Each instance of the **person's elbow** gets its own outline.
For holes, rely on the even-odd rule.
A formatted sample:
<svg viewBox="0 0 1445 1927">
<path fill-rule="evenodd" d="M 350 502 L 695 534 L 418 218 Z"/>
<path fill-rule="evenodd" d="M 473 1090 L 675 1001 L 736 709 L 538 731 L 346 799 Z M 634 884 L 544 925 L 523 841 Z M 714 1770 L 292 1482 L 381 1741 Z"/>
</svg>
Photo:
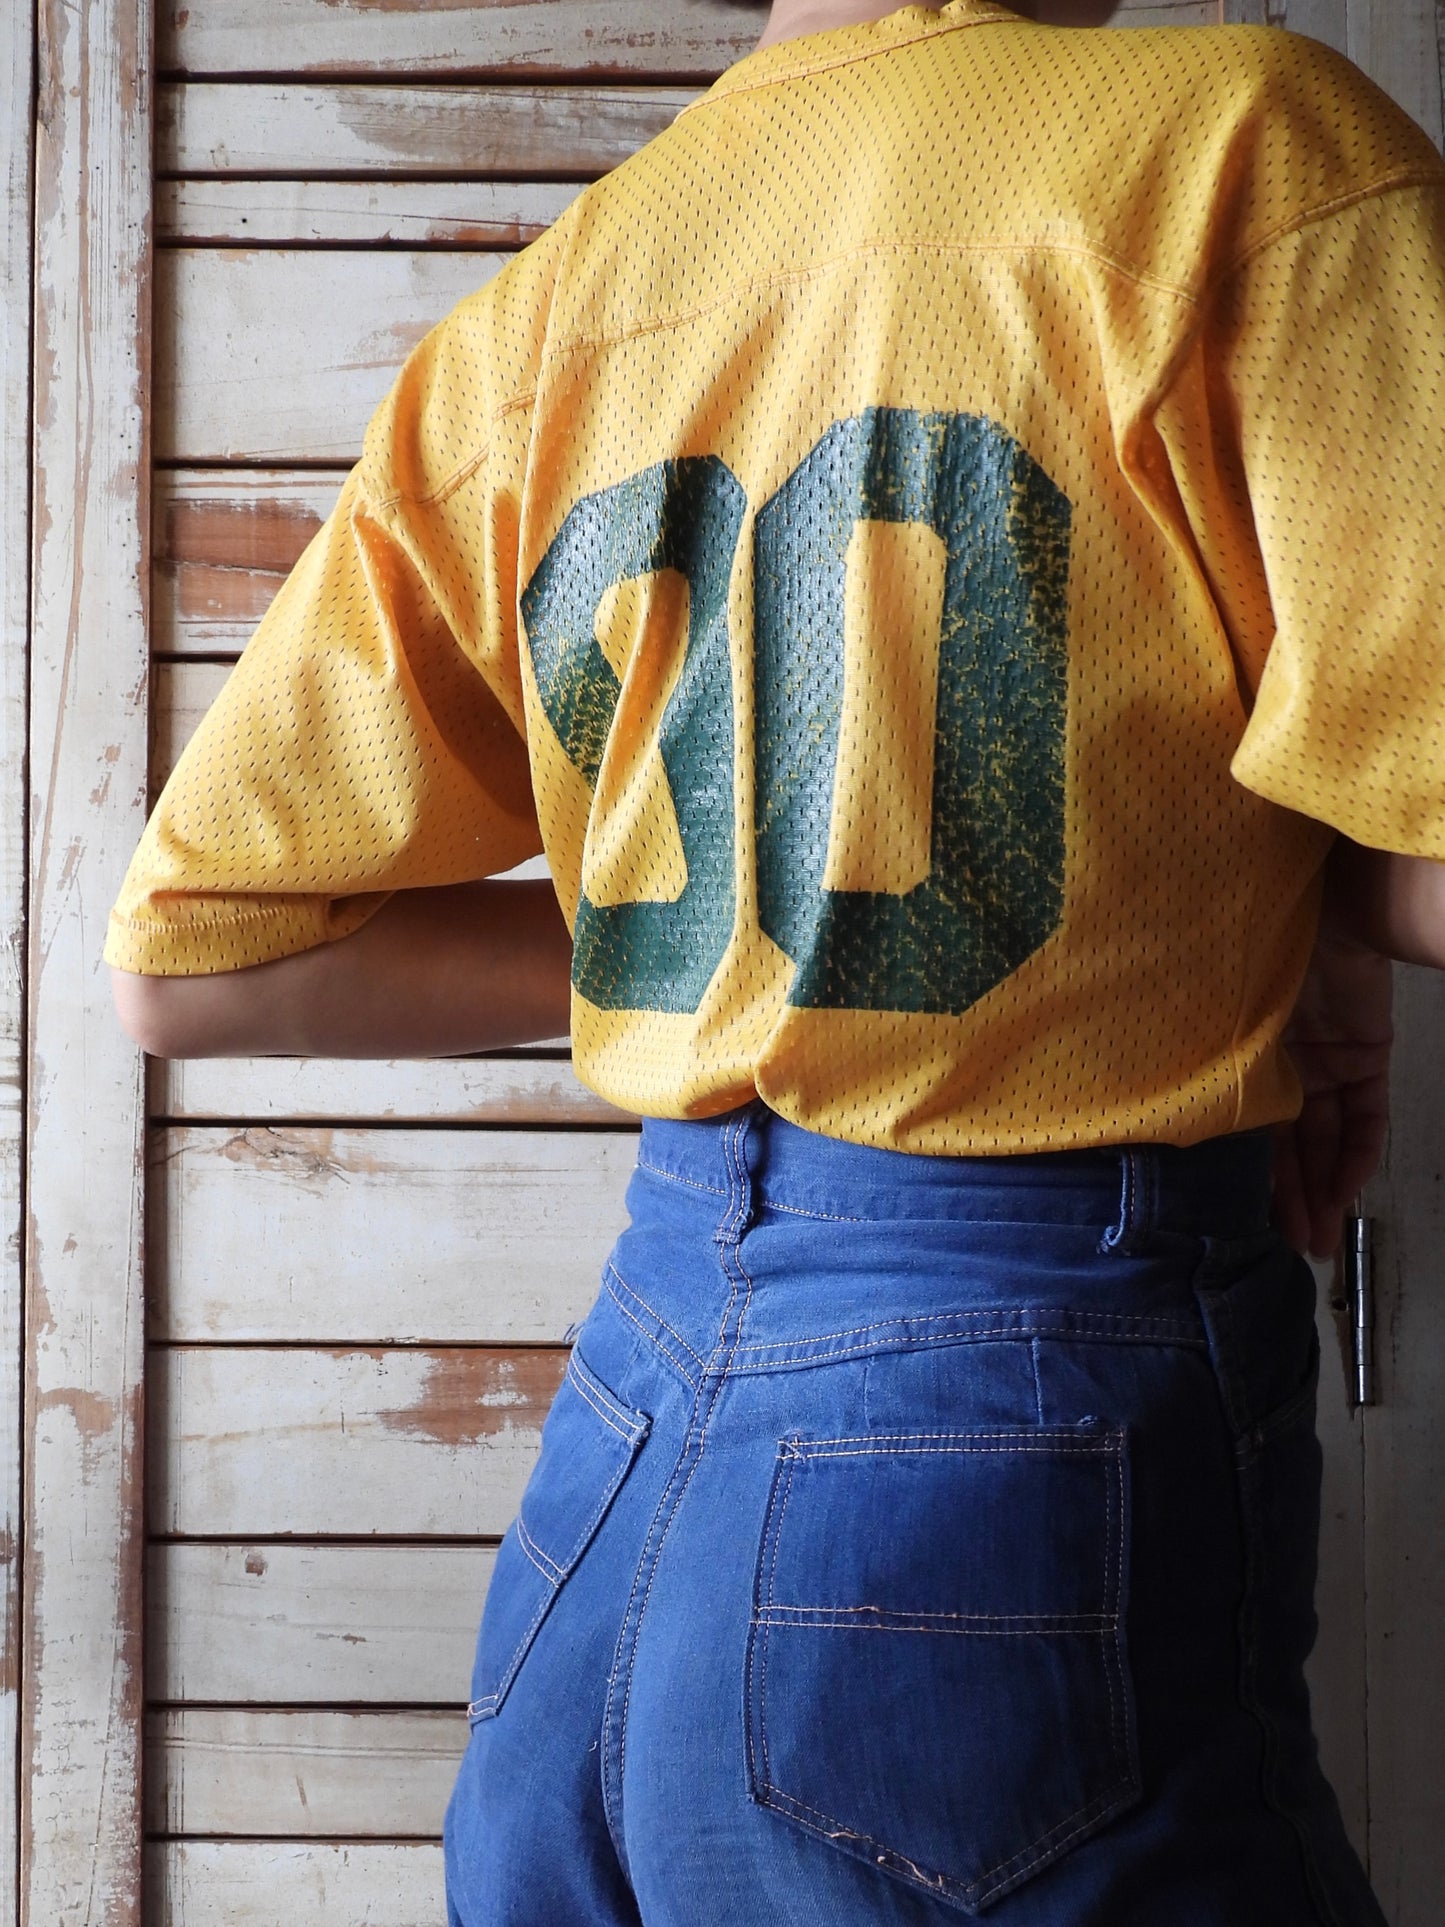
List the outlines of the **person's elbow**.
<svg viewBox="0 0 1445 1927">
<path fill-rule="evenodd" d="M 112 994 L 118 1020 L 129 1037 L 147 1054 L 159 1058 L 182 1058 L 211 1054 L 203 1011 L 198 1006 L 193 979 L 146 976 L 111 967 Z"/>
<path fill-rule="evenodd" d="M 1445 862 L 1400 856 L 1341 841 L 1332 858 L 1326 901 L 1326 920 L 1338 930 L 1399 961 L 1445 970 Z"/>
</svg>

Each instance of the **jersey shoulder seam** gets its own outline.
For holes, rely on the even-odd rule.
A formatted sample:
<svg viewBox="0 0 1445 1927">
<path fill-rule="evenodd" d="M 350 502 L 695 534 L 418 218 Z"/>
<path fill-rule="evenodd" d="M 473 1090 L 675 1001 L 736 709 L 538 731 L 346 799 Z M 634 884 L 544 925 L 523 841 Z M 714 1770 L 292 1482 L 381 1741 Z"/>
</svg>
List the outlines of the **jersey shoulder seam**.
<svg viewBox="0 0 1445 1927">
<path fill-rule="evenodd" d="M 398 487 L 384 492 L 373 492 L 363 459 L 361 481 L 370 506 L 378 514 L 383 514 L 401 504 L 422 508 L 439 505 L 459 489 L 488 459 L 493 444 L 486 439 L 471 453 L 454 466 L 440 482 L 424 493 L 414 494 Z M 487 431 L 493 431 L 511 415 L 531 409 L 535 404 L 537 391 L 534 387 L 495 408 L 487 423 Z"/>
<path fill-rule="evenodd" d="M 1296 234 L 1373 199 L 1382 199 L 1391 194 L 1422 188 L 1438 190 L 1445 187 L 1445 173 L 1416 167 L 1398 169 L 1374 182 L 1336 195 L 1282 221 L 1247 247 L 1222 270 L 1222 278 L 1227 279 L 1240 271 L 1263 252 Z"/>
<path fill-rule="evenodd" d="M 999 239 L 960 241 L 924 239 L 864 243 L 799 269 L 737 279 L 712 299 L 669 313 L 651 316 L 608 331 L 576 334 L 558 342 L 550 354 L 561 358 L 578 350 L 603 348 L 684 325 L 708 315 L 741 296 L 766 289 L 799 286 L 841 266 L 874 257 L 908 254 L 958 255 L 975 254 L 1023 255 L 1064 254 L 1093 260 L 1116 274 L 1180 301 L 1198 304 L 1201 291 L 1135 266 L 1101 244 L 1084 239 L 1072 240 L 1038 236 L 1015 241 Z"/>
</svg>

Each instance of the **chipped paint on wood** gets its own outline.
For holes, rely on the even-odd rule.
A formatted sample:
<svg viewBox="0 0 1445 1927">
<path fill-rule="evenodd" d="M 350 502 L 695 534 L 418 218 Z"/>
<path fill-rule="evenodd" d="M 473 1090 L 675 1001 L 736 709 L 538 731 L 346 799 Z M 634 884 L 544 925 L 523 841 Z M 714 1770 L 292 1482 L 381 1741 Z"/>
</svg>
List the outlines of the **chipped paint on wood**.
<svg viewBox="0 0 1445 1927">
<path fill-rule="evenodd" d="M 115 1024 L 98 956 L 105 912 L 142 817 L 145 775 L 147 386 L 150 247 L 148 153 L 151 121 L 149 0 L 41 0 L 38 11 L 30 756 L 29 1137 L 25 1544 L 21 1919 L 31 1927 L 134 1927 L 140 1908 L 139 1716 L 141 1685 L 141 1082 L 136 1054 Z"/>
<path fill-rule="evenodd" d="M 160 1120 L 196 1122 L 238 1116 L 274 1123 L 330 1121 L 353 1124 L 374 1121 L 565 1127 L 604 1124 L 624 1128 L 635 1121 L 578 1083 L 567 1057 L 517 1052 L 492 1057 L 432 1060 L 204 1059 L 158 1065 L 152 1111 Z"/>
<path fill-rule="evenodd" d="M 315 244 L 439 246 L 496 249 L 523 248 L 564 212 L 578 190 L 573 183 L 446 181 L 229 180 L 212 178 L 160 182 L 157 189 L 158 238 L 162 243 L 277 246 Z"/>
<path fill-rule="evenodd" d="M 379 86 L 351 83 L 263 82 L 244 87 L 198 82 L 163 84 L 158 93 L 157 164 L 167 174 L 296 177 L 367 173 L 389 177 L 588 179 L 617 165 L 648 139 L 664 130 L 699 90 L 675 87 Z"/>
<path fill-rule="evenodd" d="M 284 471 L 213 471 L 161 471 L 155 485 L 152 640 L 154 654 L 237 654 L 335 502 L 338 479 Z"/>
<path fill-rule="evenodd" d="M 159 458 L 184 462 L 324 460 L 348 465 L 358 455 L 365 426 L 409 349 L 461 299 L 496 276 L 510 255 L 432 251 L 172 249 L 157 256 L 158 349 L 155 392 L 155 452 Z M 306 379 L 277 384 L 277 369 L 305 369 Z"/>
<path fill-rule="evenodd" d="M 379 1341 L 557 1343 L 595 1299 L 606 1254 L 626 1221 L 625 1192 L 637 1149 L 633 1133 L 369 1129 L 350 1127 L 178 1126 L 154 1134 L 151 1336 L 176 1341 Z M 245 1225 L 244 1237 L 217 1236 L 217 1226 Z"/>
<path fill-rule="evenodd" d="M 23 1656 L 21 1536 L 22 1352 L 22 1197 L 25 970 L 24 966 L 26 674 L 29 579 L 29 433 L 31 346 L 32 26 L 29 8 L 11 7 L 0 16 L 0 164 L 3 168 L 3 243 L 8 295 L 0 328 L 0 429 L 5 441 L 0 468 L 0 1787 L 0 1921 L 10 1924 L 18 1916 L 19 1822 L 19 1691 Z"/>
<path fill-rule="evenodd" d="M 387 1348 L 180 1348 L 153 1351 L 150 1366 L 150 1511 L 154 1530 L 182 1536 L 458 1536 L 501 1534 L 513 1517 L 537 1450 L 542 1421 L 566 1365 L 563 1351 L 521 1354 L 503 1349 Z"/>
<path fill-rule="evenodd" d="M 436 1353 L 428 1359 L 420 1393 L 404 1407 L 379 1414 L 386 1430 L 434 1443 L 459 1448 L 523 1428 L 530 1436 L 538 1432 L 559 1384 L 566 1363 L 553 1352 L 484 1353 L 461 1351 Z"/>
<path fill-rule="evenodd" d="M 316 1842 L 187 1840 L 156 1843 L 148 1849 L 148 1887 L 155 1900 L 147 1915 L 148 1927 L 275 1927 L 278 1921 L 313 1927 L 413 1927 L 438 1919 L 443 1889 L 442 1849 L 438 1843 L 337 1844 Z"/>
</svg>

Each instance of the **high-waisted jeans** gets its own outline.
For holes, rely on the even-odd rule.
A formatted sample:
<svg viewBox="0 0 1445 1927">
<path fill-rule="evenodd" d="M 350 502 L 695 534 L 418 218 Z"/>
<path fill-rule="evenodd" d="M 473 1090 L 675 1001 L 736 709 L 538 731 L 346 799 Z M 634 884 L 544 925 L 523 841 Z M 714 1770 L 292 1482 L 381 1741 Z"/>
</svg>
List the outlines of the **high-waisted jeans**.
<svg viewBox="0 0 1445 1927">
<path fill-rule="evenodd" d="M 623 1233 L 575 1347 L 519 1517 L 501 1546 L 479 1641 L 468 1748 L 446 1821 L 448 1900 L 453 1927 L 917 1927 L 979 1914 L 1002 1927 L 1383 1927 L 1318 1765 L 1302 1668 L 1312 1642 L 1320 1457 L 1312 1421 L 1318 1361 L 1311 1274 L 1269 1227 L 1269 1139 L 1248 1135 L 1198 1146 L 974 1160 L 906 1156 L 815 1137 L 753 1106 L 718 1120 L 645 1125 Z"/>
</svg>

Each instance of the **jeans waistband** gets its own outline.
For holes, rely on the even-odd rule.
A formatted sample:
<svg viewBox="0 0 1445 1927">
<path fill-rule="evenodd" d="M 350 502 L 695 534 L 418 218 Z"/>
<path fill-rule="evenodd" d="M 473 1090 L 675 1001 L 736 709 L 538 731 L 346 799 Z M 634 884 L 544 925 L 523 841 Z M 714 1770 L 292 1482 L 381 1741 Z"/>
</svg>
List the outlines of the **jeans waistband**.
<svg viewBox="0 0 1445 1927">
<path fill-rule="evenodd" d="M 655 1175 L 725 1197 L 734 1189 L 738 1159 L 745 1165 L 755 1205 L 796 1215 L 841 1221 L 946 1219 L 1098 1225 L 1107 1250 L 1127 1252 L 1159 1231 L 1242 1239 L 1267 1231 L 1271 1219 L 1272 1141 L 1267 1129 L 1212 1139 L 1193 1146 L 1145 1145 L 986 1157 L 920 1155 L 861 1145 L 808 1132 L 755 1103 L 739 1111 L 701 1121 L 644 1120 L 638 1164 Z"/>
</svg>

